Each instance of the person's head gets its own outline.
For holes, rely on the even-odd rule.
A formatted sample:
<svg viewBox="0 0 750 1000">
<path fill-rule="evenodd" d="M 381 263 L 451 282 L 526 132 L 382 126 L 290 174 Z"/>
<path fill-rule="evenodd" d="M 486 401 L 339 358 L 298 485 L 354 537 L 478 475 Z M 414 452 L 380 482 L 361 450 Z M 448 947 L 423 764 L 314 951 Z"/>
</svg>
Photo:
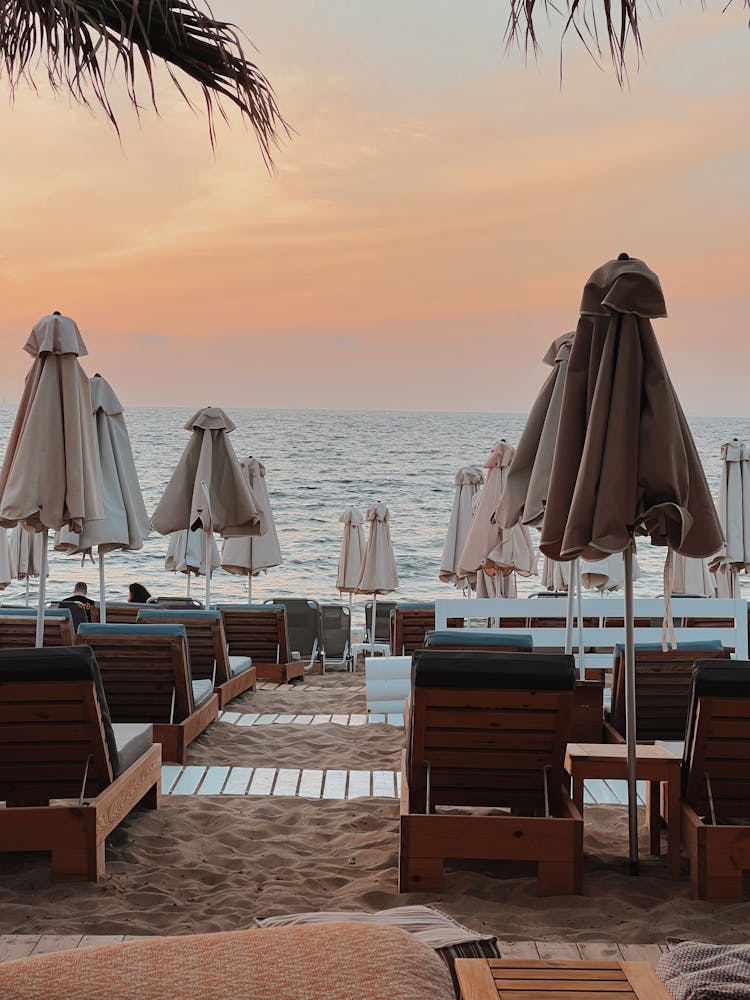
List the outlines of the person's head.
<svg viewBox="0 0 750 1000">
<path fill-rule="evenodd" d="M 74 595 L 81 596 L 87 596 L 87 584 L 84 582 L 79 582 L 75 584 L 74 591 Z"/>
<path fill-rule="evenodd" d="M 129 585 L 129 602 L 134 603 L 147 603 L 151 598 L 150 592 L 141 584 L 136 582 Z"/>
</svg>

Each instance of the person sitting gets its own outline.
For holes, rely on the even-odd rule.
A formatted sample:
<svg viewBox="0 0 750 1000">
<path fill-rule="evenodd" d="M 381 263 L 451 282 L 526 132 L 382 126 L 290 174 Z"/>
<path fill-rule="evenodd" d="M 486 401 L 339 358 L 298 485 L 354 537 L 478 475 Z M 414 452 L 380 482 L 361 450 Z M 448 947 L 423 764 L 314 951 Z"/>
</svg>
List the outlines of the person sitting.
<svg viewBox="0 0 750 1000">
<path fill-rule="evenodd" d="M 152 601 L 152 597 L 149 591 L 141 584 L 136 582 L 129 585 L 129 592 L 128 603 L 140 603 L 144 604 Z"/>
<path fill-rule="evenodd" d="M 72 595 L 58 602 L 59 608 L 68 608 L 71 612 L 75 628 L 77 629 L 78 625 L 84 622 L 91 622 L 91 610 L 94 603 L 87 595 L 87 584 L 84 582 L 79 582 L 75 584 L 74 590 Z"/>
</svg>

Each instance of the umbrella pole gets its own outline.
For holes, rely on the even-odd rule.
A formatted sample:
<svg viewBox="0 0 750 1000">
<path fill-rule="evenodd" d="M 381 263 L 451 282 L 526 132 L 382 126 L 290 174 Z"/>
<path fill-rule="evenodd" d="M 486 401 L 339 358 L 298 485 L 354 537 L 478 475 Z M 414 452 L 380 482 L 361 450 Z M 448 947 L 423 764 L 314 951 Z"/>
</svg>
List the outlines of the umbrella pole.
<svg viewBox="0 0 750 1000">
<path fill-rule="evenodd" d="M 99 616 L 101 624 L 106 624 L 106 605 L 105 582 L 105 564 L 104 555 L 100 549 L 98 554 L 99 558 Z"/>
<path fill-rule="evenodd" d="M 373 594 L 372 621 L 371 628 L 371 656 L 375 656 L 375 644 L 376 622 L 377 600 L 377 595 L 374 591 Z"/>
<path fill-rule="evenodd" d="M 628 792 L 628 818 L 630 867 L 631 875 L 639 875 L 638 842 L 637 793 L 636 782 L 636 725 L 634 643 L 633 578 L 633 550 L 629 546 L 624 553 L 625 575 L 625 615 L 624 619 L 625 641 L 625 694 Z"/>
<path fill-rule="evenodd" d="M 46 583 L 48 563 L 48 529 L 45 527 L 42 532 L 42 547 L 40 571 L 40 579 L 38 597 L 38 601 L 35 646 L 39 648 L 43 647 L 44 641 L 44 608 L 46 596 Z"/>
<path fill-rule="evenodd" d="M 213 535 L 212 530 L 205 530 L 205 559 L 206 563 L 205 567 L 206 571 L 205 604 L 206 610 L 210 610 L 211 592 L 211 565 L 210 561 L 211 549 L 211 542 Z"/>
<path fill-rule="evenodd" d="M 571 565 L 569 569 L 569 576 L 567 593 L 566 612 L 565 655 L 572 655 L 573 637 L 574 598 L 575 594 L 575 576 L 574 569 Z"/>
<path fill-rule="evenodd" d="M 29 591 L 29 577 L 28 572 L 25 579 L 25 604 L 28 608 L 30 598 Z"/>
<path fill-rule="evenodd" d="M 585 678 L 584 630 L 582 608 L 582 587 L 580 559 L 576 559 L 574 564 L 575 570 L 577 598 L 576 596 L 577 622 L 579 661 L 579 676 L 583 681 Z"/>
<path fill-rule="evenodd" d="M 248 573 L 248 604 L 252 603 L 252 572 L 251 569 Z"/>
<path fill-rule="evenodd" d="M 189 568 L 187 574 L 187 578 L 186 597 L 190 598 L 191 594 L 191 573 Z"/>
</svg>

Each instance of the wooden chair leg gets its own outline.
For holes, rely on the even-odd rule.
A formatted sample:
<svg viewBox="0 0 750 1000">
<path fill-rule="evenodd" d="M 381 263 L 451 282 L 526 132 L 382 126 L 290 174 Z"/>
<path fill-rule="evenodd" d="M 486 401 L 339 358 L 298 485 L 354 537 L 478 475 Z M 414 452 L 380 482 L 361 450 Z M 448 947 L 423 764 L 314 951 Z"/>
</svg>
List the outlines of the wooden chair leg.
<svg viewBox="0 0 750 1000">
<path fill-rule="evenodd" d="M 647 785 L 647 819 L 649 835 L 649 848 L 651 856 L 659 856 L 661 851 L 661 782 L 649 781 Z"/>
<path fill-rule="evenodd" d="M 400 865 L 399 882 L 399 892 L 441 892 L 444 886 L 444 858 L 406 858 L 402 856 Z"/>
<path fill-rule="evenodd" d="M 572 895 L 582 893 L 582 866 L 580 862 L 571 860 L 564 862 L 550 862 L 542 861 L 538 862 L 537 896 Z"/>
<path fill-rule="evenodd" d="M 54 882 L 83 881 L 97 881 L 105 872 L 105 845 L 103 839 L 90 846 L 69 846 L 52 849 L 52 877 Z"/>
</svg>

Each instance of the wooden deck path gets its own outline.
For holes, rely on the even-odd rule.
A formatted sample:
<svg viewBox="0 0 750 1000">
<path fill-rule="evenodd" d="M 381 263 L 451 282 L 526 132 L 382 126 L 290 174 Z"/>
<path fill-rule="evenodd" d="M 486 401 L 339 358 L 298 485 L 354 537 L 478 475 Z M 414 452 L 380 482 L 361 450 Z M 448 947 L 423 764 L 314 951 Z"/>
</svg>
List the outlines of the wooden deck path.
<svg viewBox="0 0 750 1000">
<path fill-rule="evenodd" d="M 657 944 L 616 944 L 609 942 L 566 943 L 523 941 L 510 942 L 499 941 L 502 958 L 516 959 L 572 960 L 645 961 L 655 965 L 666 946 Z M 148 936 L 25 934 L 0 935 L 0 962 L 15 960 L 31 955 L 82 948 L 125 941 L 140 940 Z"/>
<path fill-rule="evenodd" d="M 304 714 L 288 713 L 284 714 L 270 713 L 245 713 L 229 711 L 219 713 L 219 721 L 239 726 L 280 725 L 311 725 L 332 724 L 346 726 L 361 726 L 369 724 L 384 724 L 404 728 L 403 713 L 335 714 Z"/>
</svg>

